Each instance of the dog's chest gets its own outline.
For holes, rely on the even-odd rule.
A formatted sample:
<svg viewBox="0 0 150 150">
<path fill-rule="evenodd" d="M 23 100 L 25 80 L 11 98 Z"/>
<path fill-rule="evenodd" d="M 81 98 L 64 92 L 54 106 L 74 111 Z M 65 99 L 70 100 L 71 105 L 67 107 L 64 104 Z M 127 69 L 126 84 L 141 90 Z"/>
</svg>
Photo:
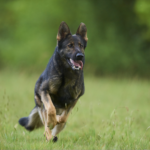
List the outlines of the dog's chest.
<svg viewBox="0 0 150 150">
<path fill-rule="evenodd" d="M 83 79 L 82 81 L 78 80 L 65 80 L 64 84 L 61 86 L 57 92 L 57 93 L 52 95 L 52 99 L 55 106 L 57 105 L 58 107 L 62 108 L 66 106 L 67 104 L 67 106 L 73 104 L 82 94 L 84 89 L 82 85 Z"/>
<path fill-rule="evenodd" d="M 78 82 L 80 81 L 75 79 L 69 80 L 71 79 L 66 79 L 65 85 L 63 86 L 62 91 L 63 92 L 65 92 L 68 96 L 70 99 L 77 99 L 81 93 L 82 89 L 81 82 Z"/>
</svg>

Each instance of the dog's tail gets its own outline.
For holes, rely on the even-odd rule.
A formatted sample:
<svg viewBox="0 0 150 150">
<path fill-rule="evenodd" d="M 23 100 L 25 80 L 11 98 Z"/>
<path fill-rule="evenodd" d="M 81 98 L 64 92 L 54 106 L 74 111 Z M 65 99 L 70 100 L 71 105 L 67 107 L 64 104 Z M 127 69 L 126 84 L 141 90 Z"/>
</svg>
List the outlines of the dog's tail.
<svg viewBox="0 0 150 150">
<path fill-rule="evenodd" d="M 19 124 L 23 126 L 28 130 L 31 131 L 35 129 L 43 126 L 43 124 L 40 118 L 38 111 L 38 107 L 36 106 L 31 112 L 28 117 L 24 117 L 19 119 Z"/>
</svg>

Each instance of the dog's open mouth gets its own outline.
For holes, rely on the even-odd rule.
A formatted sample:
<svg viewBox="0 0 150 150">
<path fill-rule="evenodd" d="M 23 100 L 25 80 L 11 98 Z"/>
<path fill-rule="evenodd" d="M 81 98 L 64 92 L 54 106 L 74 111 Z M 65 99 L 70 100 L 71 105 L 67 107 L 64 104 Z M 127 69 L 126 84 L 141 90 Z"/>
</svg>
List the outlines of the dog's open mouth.
<svg viewBox="0 0 150 150">
<path fill-rule="evenodd" d="M 83 62 L 81 60 L 77 60 L 75 61 L 70 58 L 68 61 L 72 68 L 72 69 L 77 70 L 81 69 L 82 71 L 83 66 Z"/>
</svg>

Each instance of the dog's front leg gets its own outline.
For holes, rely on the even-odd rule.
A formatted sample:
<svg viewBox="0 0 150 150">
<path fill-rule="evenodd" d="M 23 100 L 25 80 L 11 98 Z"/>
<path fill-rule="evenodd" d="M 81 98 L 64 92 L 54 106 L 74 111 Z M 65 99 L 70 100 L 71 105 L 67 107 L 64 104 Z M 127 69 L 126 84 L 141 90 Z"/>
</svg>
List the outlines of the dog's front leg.
<svg viewBox="0 0 150 150">
<path fill-rule="evenodd" d="M 59 132 L 61 132 L 65 126 L 69 115 L 72 109 L 72 107 L 68 107 L 70 108 L 67 108 L 63 111 L 61 115 L 57 115 L 56 117 L 57 117 L 58 124 L 53 128 L 52 133 L 52 134 L 55 138 L 58 133 L 59 135 Z"/>
<path fill-rule="evenodd" d="M 46 137 L 48 141 L 52 138 L 51 131 L 50 129 L 54 128 L 54 127 L 57 123 L 56 114 L 56 110 L 53 104 L 50 96 L 48 92 L 46 91 L 42 91 L 41 94 L 41 99 L 43 103 L 45 108 L 45 112 L 43 113 L 45 120 L 45 129 Z"/>
<path fill-rule="evenodd" d="M 77 101 L 77 100 L 73 103 L 75 104 L 70 105 L 72 106 L 66 107 L 66 108 L 62 113 L 61 115 L 57 115 L 56 118 L 57 118 L 57 122 L 58 124 L 62 123 L 66 123 L 66 122 L 71 111 L 75 105 Z"/>
<path fill-rule="evenodd" d="M 77 101 L 77 100 L 73 103 L 75 104 L 73 104 L 65 109 L 64 110 L 61 115 L 57 115 L 56 118 L 57 116 L 57 120 L 59 124 L 58 124 L 53 128 L 52 133 L 53 136 L 56 137 L 56 135 L 60 133 L 63 129 L 64 128 L 68 118 L 71 111 L 75 105 Z M 55 142 L 56 139 L 57 142 L 57 138 L 53 141 Z"/>
<path fill-rule="evenodd" d="M 67 109 L 69 108 L 66 109 L 64 110 L 61 115 L 56 115 L 57 123 L 57 124 L 66 123 L 67 120 L 69 115 L 70 111 L 72 108 Z"/>
</svg>

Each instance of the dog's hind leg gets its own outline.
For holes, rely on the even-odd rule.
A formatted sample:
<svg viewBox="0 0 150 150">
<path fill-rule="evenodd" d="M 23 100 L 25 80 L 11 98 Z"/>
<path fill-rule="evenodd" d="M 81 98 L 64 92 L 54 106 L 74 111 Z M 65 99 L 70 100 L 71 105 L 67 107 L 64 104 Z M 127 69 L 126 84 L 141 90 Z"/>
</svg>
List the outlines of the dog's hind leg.
<svg viewBox="0 0 150 150">
<path fill-rule="evenodd" d="M 31 131 L 42 126 L 43 126 L 43 125 L 38 112 L 38 107 L 36 106 L 31 112 L 28 117 L 24 117 L 20 119 L 19 120 L 19 124 L 23 126 L 28 130 Z"/>
</svg>

